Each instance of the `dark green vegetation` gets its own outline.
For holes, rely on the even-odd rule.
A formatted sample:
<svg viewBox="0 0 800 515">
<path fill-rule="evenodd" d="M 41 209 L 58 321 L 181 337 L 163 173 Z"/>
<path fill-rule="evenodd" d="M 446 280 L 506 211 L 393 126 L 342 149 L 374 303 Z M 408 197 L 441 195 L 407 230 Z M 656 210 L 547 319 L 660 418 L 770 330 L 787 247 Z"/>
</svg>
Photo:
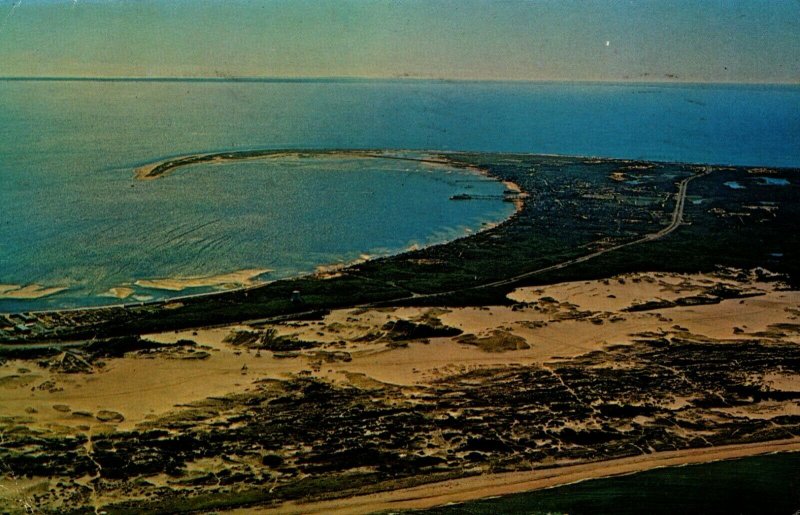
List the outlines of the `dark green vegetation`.
<svg viewBox="0 0 800 515">
<path fill-rule="evenodd" d="M 121 358 L 129 353 L 144 354 L 161 354 L 182 359 L 204 359 L 209 356 L 206 350 L 189 340 L 180 340 L 174 344 L 164 344 L 145 339 L 138 336 L 123 336 L 94 340 L 73 345 L 57 345 L 5 346 L 0 349 L 0 364 L 6 360 L 22 360 L 35 361 L 40 366 L 60 373 L 80 373 L 89 372 L 105 366 L 104 359 Z M 293 342 L 297 346 L 303 342 Z"/>
<path fill-rule="evenodd" d="M 144 167 L 140 173 L 140 178 L 150 179 L 162 176 L 176 169 L 196 164 L 206 163 L 223 160 L 240 160 L 260 158 L 278 157 L 289 154 L 303 154 L 301 153 L 289 151 L 285 152 L 270 150 L 252 150 L 246 151 L 223 152 L 206 154 L 196 154 L 169 159 L 159 163 L 151 167 Z"/>
<path fill-rule="evenodd" d="M 280 281 L 257 288 L 183 300 L 181 308 L 166 310 L 158 304 L 44 314 L 8 316 L 7 330 L 0 333 L 0 341 L 66 340 L 164 330 L 281 316 L 321 309 L 382 302 L 448 305 L 481 305 L 507 302 L 504 295 L 513 286 L 486 287 L 495 281 L 507 279 L 658 232 L 670 223 L 680 180 L 709 169 L 713 172 L 690 182 L 682 226 L 665 237 L 616 250 L 588 261 L 521 279 L 516 285 L 553 283 L 559 281 L 604 277 L 619 273 L 646 270 L 689 272 L 706 271 L 722 265 L 744 268 L 763 267 L 786 275 L 793 285 L 800 283 L 800 233 L 795 229 L 800 218 L 800 177 L 797 170 L 774 170 L 712 167 L 613 160 L 522 155 L 449 153 L 424 158 L 457 166 L 478 166 L 499 179 L 513 181 L 529 195 L 520 211 L 499 227 L 453 242 L 353 266 L 336 278 L 311 277 Z M 188 163 L 183 161 L 218 159 L 221 155 L 202 155 L 168 161 L 153 169 L 161 173 Z M 246 159 L 265 155 L 264 151 L 223 154 L 226 159 Z M 301 290 L 304 303 L 291 302 L 292 290 Z M 790 185 L 770 185 L 764 178 L 786 179 Z M 744 188 L 735 190 L 724 183 L 736 180 Z M 31 331 L 15 330 L 23 322 Z"/>
<path fill-rule="evenodd" d="M 0 462 L 9 477 L 46 476 L 60 487 L 32 495 L 33 504 L 65 513 L 92 512 L 95 496 L 120 500 L 102 508 L 110 513 L 167 513 L 297 499 L 316 499 L 359 494 L 468 475 L 549 467 L 565 460 L 584 462 L 625 457 L 661 451 L 783 439 L 800 435 L 800 416 L 790 414 L 754 419 L 745 414 L 765 403 L 796 403 L 800 392 L 774 387 L 769 377 L 800 373 L 800 347 L 772 338 L 712 341 L 677 330 L 641 335 L 634 345 L 612 346 L 574 358 L 556 360 L 540 366 L 500 366 L 447 376 L 428 385 L 396 386 L 375 381 L 337 385 L 310 377 L 257 381 L 251 391 L 196 401 L 177 411 L 138 425 L 135 430 L 69 436 L 37 431 L 6 420 Z M 783 328 L 781 335 L 797 334 L 798 326 Z"/>
<path fill-rule="evenodd" d="M 415 512 L 431 515 L 465 514 L 470 515 L 492 515 L 500 513 L 510 515 L 527 515 L 551 513 L 606 515 L 638 514 L 642 513 L 672 515 L 678 513 L 728 514 L 793 514 L 800 508 L 800 453 L 783 454 L 648 471 L 625 477 L 594 480 L 547 490 Z"/>
</svg>

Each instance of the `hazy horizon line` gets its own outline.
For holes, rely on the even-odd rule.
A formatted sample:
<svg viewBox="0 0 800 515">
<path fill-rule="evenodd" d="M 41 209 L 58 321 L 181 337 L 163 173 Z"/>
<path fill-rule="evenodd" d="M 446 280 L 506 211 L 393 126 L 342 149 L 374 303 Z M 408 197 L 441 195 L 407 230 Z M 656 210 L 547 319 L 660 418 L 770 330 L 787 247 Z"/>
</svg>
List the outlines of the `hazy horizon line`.
<svg viewBox="0 0 800 515">
<path fill-rule="evenodd" d="M 13 82 L 56 82 L 60 81 L 85 82 L 222 82 L 286 83 L 363 82 L 369 81 L 450 82 L 513 83 L 554 83 L 619 84 L 664 84 L 687 85 L 691 84 L 706 85 L 757 85 L 796 86 L 800 85 L 800 80 L 780 82 L 772 81 L 731 81 L 709 80 L 684 80 L 672 78 L 614 79 L 575 79 L 559 78 L 537 79 L 511 78 L 448 78 L 404 76 L 239 76 L 122 76 L 100 75 L 96 76 L 86 75 L 11 75 L 9 76 L 0 76 L 0 81 Z"/>
</svg>

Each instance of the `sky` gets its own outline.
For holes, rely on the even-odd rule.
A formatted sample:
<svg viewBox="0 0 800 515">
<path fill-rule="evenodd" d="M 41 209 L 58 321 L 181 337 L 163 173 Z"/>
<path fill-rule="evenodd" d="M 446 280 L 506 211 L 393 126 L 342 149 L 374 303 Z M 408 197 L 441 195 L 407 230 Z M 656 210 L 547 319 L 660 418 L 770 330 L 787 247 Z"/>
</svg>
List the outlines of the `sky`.
<svg viewBox="0 0 800 515">
<path fill-rule="evenodd" d="M 800 83 L 800 0 L 493 0 L 0 0 L 0 76 L 177 77 L 404 77 L 446 79 L 515 80 L 746 82 Z"/>
</svg>

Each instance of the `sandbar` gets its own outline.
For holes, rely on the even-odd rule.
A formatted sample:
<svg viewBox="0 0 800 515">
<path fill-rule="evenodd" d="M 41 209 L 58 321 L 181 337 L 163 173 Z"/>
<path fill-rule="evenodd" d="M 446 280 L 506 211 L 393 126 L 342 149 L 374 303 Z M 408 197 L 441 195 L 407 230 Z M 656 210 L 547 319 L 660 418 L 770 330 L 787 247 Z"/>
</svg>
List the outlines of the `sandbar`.
<svg viewBox="0 0 800 515">
<path fill-rule="evenodd" d="M 66 287 L 46 287 L 36 284 L 24 285 L 26 286 L 18 285 L 2 284 L 0 287 L 0 299 L 37 299 L 56 294 L 69 288 Z"/>
<path fill-rule="evenodd" d="M 107 297 L 111 297 L 120 299 L 124 299 L 129 297 L 136 291 L 129 287 L 124 287 L 120 286 L 109 289 L 108 292 L 102 294 L 99 296 Z"/>
<path fill-rule="evenodd" d="M 206 276 L 180 277 L 156 279 L 137 280 L 134 284 L 139 287 L 174 291 L 181 291 L 185 289 L 204 287 L 226 287 L 247 286 L 252 285 L 256 278 L 273 270 L 268 269 L 247 269 L 218 275 Z"/>
</svg>

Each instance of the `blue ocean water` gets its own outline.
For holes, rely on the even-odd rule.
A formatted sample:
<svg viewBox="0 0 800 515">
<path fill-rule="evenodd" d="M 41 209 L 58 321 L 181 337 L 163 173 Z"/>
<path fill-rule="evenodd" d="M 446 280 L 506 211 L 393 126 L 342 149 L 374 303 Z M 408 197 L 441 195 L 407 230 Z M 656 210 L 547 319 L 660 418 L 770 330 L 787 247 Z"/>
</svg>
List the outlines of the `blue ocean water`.
<svg viewBox="0 0 800 515">
<path fill-rule="evenodd" d="M 384 254 L 453 238 L 510 215 L 511 205 L 500 202 L 448 202 L 449 195 L 463 192 L 467 184 L 491 194 L 501 193 L 504 186 L 455 171 L 428 170 L 421 166 L 388 161 L 311 160 L 300 162 L 253 162 L 193 167 L 155 181 L 136 182 L 131 171 L 143 163 L 186 153 L 257 148 L 362 148 L 466 150 L 567 154 L 762 166 L 800 166 L 800 86 L 767 86 L 453 82 L 446 81 L 318 80 L 244 82 L 0 81 L 0 284 L 67 286 L 69 290 L 38 300 L 0 300 L 0 311 L 109 303 L 103 292 L 139 279 L 218 274 L 249 268 L 275 269 L 264 280 L 313 271 L 317 265 L 353 260 L 362 254 Z M 151 298 L 177 294 L 161 290 L 137 293 Z"/>
</svg>

